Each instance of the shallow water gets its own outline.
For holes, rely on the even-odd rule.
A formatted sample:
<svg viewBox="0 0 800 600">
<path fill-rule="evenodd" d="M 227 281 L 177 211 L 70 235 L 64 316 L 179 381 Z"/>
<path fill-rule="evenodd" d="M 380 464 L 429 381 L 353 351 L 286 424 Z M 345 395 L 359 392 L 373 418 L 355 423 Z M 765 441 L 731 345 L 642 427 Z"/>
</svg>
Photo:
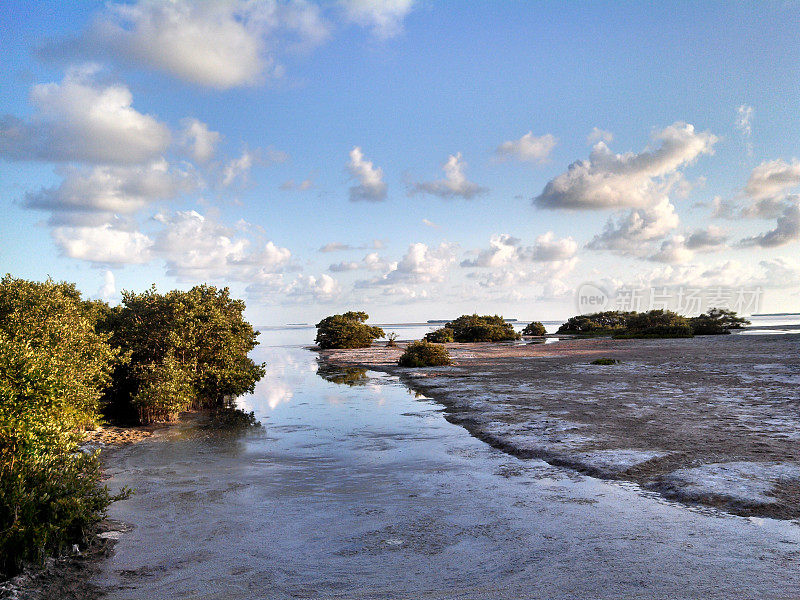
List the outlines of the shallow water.
<svg viewBox="0 0 800 600">
<path fill-rule="evenodd" d="M 396 378 L 376 373 L 327 373 L 327 377 L 354 384 L 335 383 L 319 376 L 316 354 L 304 349 L 309 329 L 265 331 L 256 359 L 267 361 L 267 376 L 243 403 L 263 421 L 264 433 L 242 436 L 220 435 L 202 431 L 189 422 L 119 451 L 109 461 L 110 485 L 135 487 L 134 497 L 113 506 L 109 516 L 134 526 L 119 542 L 96 582 L 113 598 L 605 598 L 790 598 L 800 594 L 800 528 L 797 523 L 739 517 L 673 504 L 631 485 L 605 482 L 558 469 L 536 460 L 520 460 L 491 448 L 445 420 L 441 408 L 430 400 L 413 396 Z"/>
</svg>

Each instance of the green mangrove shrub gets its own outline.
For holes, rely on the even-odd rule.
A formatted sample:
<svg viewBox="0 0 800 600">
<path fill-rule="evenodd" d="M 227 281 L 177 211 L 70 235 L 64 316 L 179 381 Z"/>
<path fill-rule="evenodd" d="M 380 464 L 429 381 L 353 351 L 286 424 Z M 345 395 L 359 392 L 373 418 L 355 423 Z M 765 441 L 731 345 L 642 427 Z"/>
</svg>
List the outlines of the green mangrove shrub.
<svg viewBox="0 0 800 600">
<path fill-rule="evenodd" d="M 522 330 L 521 334 L 524 336 L 533 336 L 539 337 L 547 335 L 546 329 L 541 322 L 534 321 L 529 324 Z"/>
<path fill-rule="evenodd" d="M 174 420 L 180 412 L 192 409 L 224 410 L 232 406 L 232 399 L 252 391 L 265 372 L 264 365 L 254 363 L 247 355 L 257 344 L 258 332 L 243 318 L 244 302 L 230 297 L 228 288 L 220 289 L 202 284 L 187 291 L 172 291 L 165 294 L 158 293 L 154 286 L 140 294 L 124 290 L 121 304 L 109 310 L 101 325 L 109 333 L 111 345 L 130 356 L 130 360 L 114 369 L 112 385 L 106 395 L 109 416 L 120 421 L 135 421 L 146 423 Z"/>
<path fill-rule="evenodd" d="M 372 345 L 373 340 L 385 337 L 384 331 L 379 327 L 370 326 L 365 324 L 369 316 L 364 311 L 352 311 L 342 314 L 338 314 L 326 317 L 316 324 L 317 331 L 316 342 L 321 349 L 339 349 L 368 347 Z"/>
<path fill-rule="evenodd" d="M 742 317 L 739 317 L 735 311 L 717 308 L 711 308 L 705 313 L 688 320 L 694 335 L 711 335 L 730 334 L 732 329 L 741 329 L 745 326 L 750 324 L 750 321 Z"/>
<path fill-rule="evenodd" d="M 425 336 L 426 341 L 434 341 L 441 339 L 446 339 L 446 336 L 452 335 L 452 341 L 463 343 L 474 342 L 496 342 L 520 339 L 521 335 L 514 331 L 513 326 L 505 321 L 502 316 L 474 315 L 463 315 L 451 322 L 447 323 L 444 327 Z"/>
<path fill-rule="evenodd" d="M 429 342 L 424 340 L 409 343 L 398 362 L 399 366 L 408 367 L 418 367 L 445 366 L 451 364 L 451 359 L 447 350 L 444 345 Z"/>
<path fill-rule="evenodd" d="M 109 335 L 96 330 L 98 319 L 105 309 L 102 304 L 83 300 L 73 284 L 21 280 L 7 275 L 0 282 L 0 577 L 12 575 L 28 562 L 38 562 L 50 554 L 56 554 L 82 539 L 91 524 L 102 518 L 104 510 L 115 498 L 100 483 L 100 469 L 96 455 L 82 453 L 77 449 L 84 429 L 92 428 L 98 423 L 101 394 L 109 382 L 114 366 L 125 360 L 120 351 L 109 344 Z"/>
<path fill-rule="evenodd" d="M 450 343 L 454 342 L 454 330 L 447 327 L 443 327 L 425 334 L 424 339 L 427 341 L 435 343 Z"/>
<path fill-rule="evenodd" d="M 614 337 L 639 338 L 692 337 L 692 329 L 687 318 L 668 310 L 659 309 L 640 313 L 634 313 L 628 317 L 626 329 L 615 334 Z"/>
<path fill-rule="evenodd" d="M 561 334 L 582 335 L 612 335 L 626 329 L 630 317 L 636 314 L 635 312 L 611 311 L 604 311 L 602 312 L 573 316 L 560 326 L 557 332 Z"/>
</svg>

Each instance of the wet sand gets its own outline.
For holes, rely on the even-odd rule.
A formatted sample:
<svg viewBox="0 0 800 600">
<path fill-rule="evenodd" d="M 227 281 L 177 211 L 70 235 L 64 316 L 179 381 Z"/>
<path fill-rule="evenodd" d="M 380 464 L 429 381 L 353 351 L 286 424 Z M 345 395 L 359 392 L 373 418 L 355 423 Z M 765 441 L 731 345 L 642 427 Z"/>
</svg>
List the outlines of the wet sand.
<svg viewBox="0 0 800 600">
<path fill-rule="evenodd" d="M 536 458 L 598 477 L 631 481 L 674 500 L 723 508 L 735 514 L 789 519 L 800 517 L 800 335 L 739 334 L 668 340 L 628 340 L 590 339 L 563 341 L 555 344 L 447 344 L 455 366 L 426 369 L 401 369 L 395 364 L 403 349 L 378 346 L 369 349 L 324 351 L 319 354 L 330 364 L 380 370 L 400 375 L 407 384 L 447 406 L 449 421 L 460 424 L 478 438 L 519 458 Z M 621 361 L 616 365 L 591 365 L 591 360 L 608 357 Z"/>
</svg>

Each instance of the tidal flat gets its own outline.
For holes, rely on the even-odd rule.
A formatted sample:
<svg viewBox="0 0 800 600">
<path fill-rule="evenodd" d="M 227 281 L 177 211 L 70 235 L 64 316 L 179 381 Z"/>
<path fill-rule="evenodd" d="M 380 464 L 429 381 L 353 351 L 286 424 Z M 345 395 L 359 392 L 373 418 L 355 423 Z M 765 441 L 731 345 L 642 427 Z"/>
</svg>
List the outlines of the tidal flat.
<svg viewBox="0 0 800 600">
<path fill-rule="evenodd" d="M 669 444 L 642 445 L 636 419 L 646 422 L 637 374 L 630 360 L 676 363 L 659 371 L 670 374 L 686 349 L 664 350 L 664 342 L 591 340 L 532 346 L 453 346 L 456 367 L 396 371 L 392 349 L 319 353 L 269 337 L 254 357 L 267 362 L 267 375 L 243 407 L 254 410 L 264 429 L 243 433 L 209 431 L 194 417 L 106 455 L 110 487 L 131 486 L 134 495 L 110 507 L 110 519 L 123 524 L 113 554 L 99 563 L 90 581 L 98 596 L 111 599 L 178 598 L 336 598 L 343 599 L 458 598 L 791 598 L 800 594 L 800 526 L 796 520 L 737 514 L 703 503 L 677 501 L 623 477 L 599 478 L 510 449 L 510 443 L 565 444 L 562 449 L 603 456 L 610 473 L 626 462 L 635 467 L 647 453 L 669 453 Z M 754 364 L 749 376 L 765 372 L 755 364 L 772 364 L 767 378 L 775 393 L 784 389 L 786 407 L 797 401 L 790 384 L 798 379 L 797 363 L 783 362 L 796 338 L 747 340 L 728 335 L 724 340 L 677 340 L 683 344 L 699 342 L 711 364 L 713 343 L 725 354 L 740 343 Z M 625 443 L 611 443 L 610 429 L 572 426 L 592 407 L 590 381 L 615 390 L 614 377 L 630 381 L 622 399 L 603 409 L 631 415 Z M 770 408 L 770 423 L 755 407 L 744 423 L 750 428 L 788 429 Z M 734 462 L 791 465 L 793 459 L 742 454 Z M 623 361 L 618 366 L 589 366 L 592 357 L 615 355 Z M 489 427 L 506 445 L 481 438 L 479 424 Z M 512 397 L 519 403 L 529 395 L 528 409 L 513 418 Z M 561 389 L 562 401 L 543 406 L 544 396 Z M 734 382 L 733 360 L 716 375 Z M 679 394 L 662 376 L 645 380 Z M 665 472 L 703 465 L 677 462 Z M 560 380 L 564 375 L 576 377 L 586 388 Z M 715 464 L 724 462 L 724 454 L 708 454 Z M 757 362 L 754 351 L 772 358 Z M 771 487 L 759 492 L 771 500 Z"/>
<path fill-rule="evenodd" d="M 620 340 L 606 339 L 578 339 L 555 343 L 447 344 L 454 366 L 423 369 L 402 369 L 395 365 L 403 347 L 323 351 L 325 361 L 348 368 L 370 368 L 397 374 L 410 386 L 447 406 L 448 419 L 494 447 L 521 458 L 535 458 L 600 478 L 627 480 L 672 499 L 722 508 L 735 514 L 789 519 L 800 518 L 800 335 L 743 334 L 679 339 Z M 611 364 L 591 364 L 598 359 L 610 359 Z"/>
</svg>

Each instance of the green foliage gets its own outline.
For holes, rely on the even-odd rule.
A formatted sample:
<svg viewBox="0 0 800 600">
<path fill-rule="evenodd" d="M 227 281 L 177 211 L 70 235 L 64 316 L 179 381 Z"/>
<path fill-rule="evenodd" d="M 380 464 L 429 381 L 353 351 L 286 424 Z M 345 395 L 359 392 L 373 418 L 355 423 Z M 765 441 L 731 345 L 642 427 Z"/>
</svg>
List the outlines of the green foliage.
<svg viewBox="0 0 800 600">
<path fill-rule="evenodd" d="M 452 341 L 464 343 L 471 342 L 494 342 L 514 340 L 520 339 L 520 335 L 514 331 L 513 326 L 505 321 L 501 316 L 463 315 L 454 321 L 447 323 L 444 327 L 425 336 L 426 341 L 446 340 L 449 332 L 441 330 L 448 330 L 452 332 Z"/>
<path fill-rule="evenodd" d="M 534 321 L 529 324 L 522 330 L 521 334 L 524 336 L 532 336 L 541 337 L 546 335 L 546 330 L 542 323 Z"/>
<path fill-rule="evenodd" d="M 661 338 L 666 337 L 692 337 L 692 329 L 687 318 L 671 311 L 658 309 L 642 313 L 634 313 L 628 317 L 626 329 L 614 337 L 640 337 L 644 338 L 655 337 Z"/>
<path fill-rule="evenodd" d="M 740 329 L 751 322 L 743 317 L 738 317 L 736 312 L 727 309 L 711 308 L 704 314 L 688 319 L 694 335 L 710 335 L 729 334 L 732 329 Z"/>
<path fill-rule="evenodd" d="M 397 333 L 393 332 L 387 335 L 387 347 L 396 347 L 397 345 L 396 341 L 397 337 Z"/>
<path fill-rule="evenodd" d="M 317 330 L 316 343 L 323 349 L 363 348 L 371 346 L 374 339 L 385 337 L 384 331 L 379 327 L 368 326 L 364 323 L 368 318 L 367 313 L 360 311 L 356 312 L 352 311 L 342 314 L 338 314 L 326 317 L 316 324 Z"/>
<path fill-rule="evenodd" d="M 106 310 L 103 304 L 83 301 L 74 285 L 49 281 L 43 283 L 31 282 L 6 276 L 0 282 L 0 574 L 12 574 L 25 562 L 41 560 L 46 554 L 58 552 L 81 537 L 89 525 L 99 519 L 113 497 L 99 483 L 100 472 L 97 456 L 79 453 L 77 446 L 81 437 L 80 430 L 96 425 L 102 389 L 108 384 L 114 364 L 120 360 L 120 351 L 110 348 L 107 335 L 96 331 L 97 318 Z"/>
<path fill-rule="evenodd" d="M 449 354 L 444 345 L 433 343 L 423 340 L 410 343 L 397 363 L 404 367 L 419 367 L 440 366 L 451 365 L 451 360 Z"/>
<path fill-rule="evenodd" d="M 453 329 L 447 327 L 443 327 L 428 333 L 423 337 L 427 341 L 435 343 L 450 343 L 454 342 L 454 334 Z"/>
<path fill-rule="evenodd" d="M 124 291 L 121 305 L 110 310 L 101 326 L 111 334 L 111 344 L 129 354 L 131 360 L 115 369 L 112 387 L 108 394 L 110 416 L 122 421 L 137 419 L 142 423 L 174 420 L 181 411 L 201 408 L 218 409 L 224 407 L 233 398 L 253 391 L 256 383 L 265 374 L 264 365 L 255 364 L 247 355 L 257 344 L 257 333 L 243 317 L 244 302 L 231 298 L 228 290 L 202 284 L 187 291 L 173 291 L 160 295 L 154 287 L 140 294 Z"/>
<path fill-rule="evenodd" d="M 625 329 L 629 318 L 637 313 L 633 312 L 610 311 L 606 311 L 591 314 L 579 315 L 572 317 L 558 329 L 557 333 L 579 335 L 612 335 Z"/>
<path fill-rule="evenodd" d="M 589 364 L 596 365 L 601 365 L 605 366 L 610 365 L 615 365 L 620 363 L 620 361 L 616 359 L 608 358 L 599 358 L 594 360 Z"/>
</svg>

